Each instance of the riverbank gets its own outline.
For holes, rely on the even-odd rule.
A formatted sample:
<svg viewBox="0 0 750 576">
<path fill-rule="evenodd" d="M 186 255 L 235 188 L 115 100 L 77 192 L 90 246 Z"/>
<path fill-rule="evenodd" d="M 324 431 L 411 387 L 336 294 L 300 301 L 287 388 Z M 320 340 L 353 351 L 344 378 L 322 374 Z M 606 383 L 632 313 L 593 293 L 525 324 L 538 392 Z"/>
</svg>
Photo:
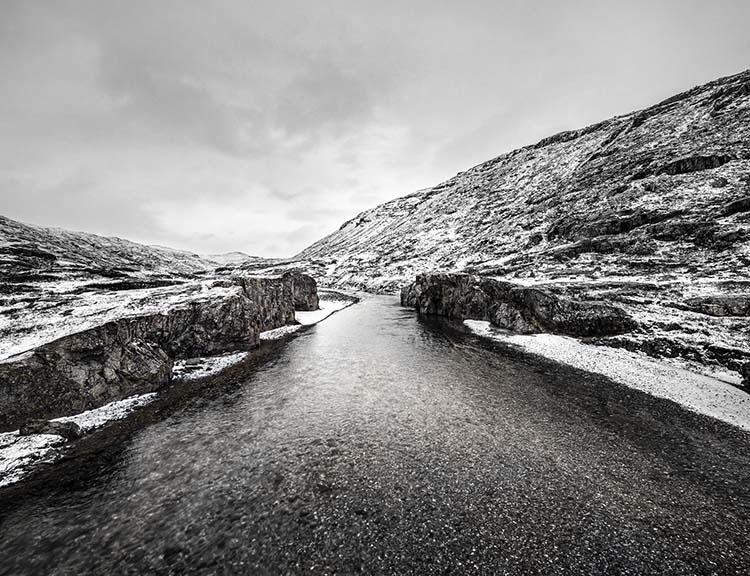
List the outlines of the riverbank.
<svg viewBox="0 0 750 576">
<path fill-rule="evenodd" d="M 469 572 L 499 574 L 743 574 L 750 560 L 746 530 L 750 498 L 750 435 L 734 426 L 683 409 L 676 404 L 580 370 L 486 342 L 436 317 L 418 317 L 391 297 L 371 296 L 288 340 L 267 342 L 255 355 L 208 380 L 196 380 L 168 388 L 154 402 L 76 442 L 65 459 L 0 492 L 0 537 L 5 555 L 0 575 L 148 573 L 330 573 L 421 574 Z"/>
<path fill-rule="evenodd" d="M 54 434 L 39 434 L 21 435 L 19 430 L 0 433 L 0 487 L 7 486 L 23 479 L 40 466 L 51 464 L 63 457 L 70 444 L 61 436 Z M 337 291 L 319 290 L 320 309 L 315 311 L 294 311 L 296 324 L 291 324 L 259 333 L 261 344 L 286 339 L 304 328 L 317 324 L 336 312 L 354 304 L 359 300 L 355 297 Z M 139 408 L 154 402 L 159 396 L 159 392 L 150 392 L 115 401 L 100 407 L 73 415 L 53 419 L 52 422 L 74 422 L 87 434 L 103 427 L 110 423 L 127 417 Z M 233 353 L 187 359 L 176 362 L 173 368 L 173 385 L 179 386 L 181 382 L 205 379 L 216 376 L 228 369 L 248 359 L 256 351 L 244 351 Z"/>
<path fill-rule="evenodd" d="M 713 377 L 698 373 L 624 349 L 583 343 L 575 338 L 551 334 L 517 334 L 491 326 L 487 321 L 465 320 L 464 324 L 474 333 L 480 336 L 556 362 L 592 373 L 602 375 L 618 383 L 676 403 L 694 412 L 706 415 L 750 432 L 750 395 L 729 383 Z"/>
</svg>

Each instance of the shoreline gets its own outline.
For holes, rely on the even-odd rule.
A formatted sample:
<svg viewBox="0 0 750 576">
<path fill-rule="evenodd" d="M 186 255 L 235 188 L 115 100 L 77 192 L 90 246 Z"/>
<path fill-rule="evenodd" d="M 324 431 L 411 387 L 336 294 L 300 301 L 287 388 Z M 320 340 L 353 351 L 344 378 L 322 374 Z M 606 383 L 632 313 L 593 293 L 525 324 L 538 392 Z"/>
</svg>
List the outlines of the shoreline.
<svg viewBox="0 0 750 576">
<path fill-rule="evenodd" d="M 21 436 L 18 430 L 0 432 L 0 489 L 15 484 L 29 476 L 41 465 L 52 464 L 64 456 L 66 450 L 72 443 L 55 434 L 35 434 Z M 136 410 L 158 400 L 159 392 L 151 392 L 111 402 L 100 407 L 72 415 L 51 419 L 55 422 L 73 422 L 79 425 L 86 435 L 101 429 L 109 424 L 128 417 Z M 309 312 L 294 312 L 297 323 L 266 331 L 260 334 L 261 344 L 277 341 L 296 336 L 302 330 L 323 321 L 338 312 L 357 303 L 358 299 L 342 292 L 321 290 L 321 297 L 327 292 L 335 297 L 320 299 L 320 310 Z M 177 384 L 214 377 L 248 359 L 255 350 L 182 360 L 176 364 L 175 377 L 171 383 Z"/>
<path fill-rule="evenodd" d="M 493 327 L 486 321 L 464 320 L 463 325 L 472 333 L 481 338 L 520 349 L 524 352 L 591 373 L 604 376 L 617 383 L 677 403 L 684 409 L 719 420 L 750 433 L 750 395 L 725 381 L 659 361 L 646 355 L 628 351 L 624 349 L 583 343 L 572 337 L 549 334 L 522 335 L 504 331 Z"/>
</svg>

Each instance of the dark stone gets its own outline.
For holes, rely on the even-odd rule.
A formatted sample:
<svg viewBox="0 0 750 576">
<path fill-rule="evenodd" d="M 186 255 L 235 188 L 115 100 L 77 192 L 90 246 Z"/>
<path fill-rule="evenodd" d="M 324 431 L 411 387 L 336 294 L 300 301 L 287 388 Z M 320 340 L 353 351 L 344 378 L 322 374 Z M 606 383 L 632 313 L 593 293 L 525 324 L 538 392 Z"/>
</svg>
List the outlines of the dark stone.
<svg viewBox="0 0 750 576">
<path fill-rule="evenodd" d="M 726 217 L 738 213 L 750 211 L 750 196 L 742 198 L 725 205 L 721 211 L 721 215 Z"/>
<path fill-rule="evenodd" d="M 683 157 L 672 161 L 662 166 L 658 173 L 663 173 L 671 175 L 681 174 L 716 168 L 735 159 L 733 156 L 726 154 L 714 154 L 712 155 L 699 155 Z"/>
<path fill-rule="evenodd" d="M 689 310 L 712 316 L 720 317 L 729 316 L 750 316 L 750 295 L 721 295 L 719 296 L 708 296 L 691 298 L 685 301 L 685 307 Z"/>
<path fill-rule="evenodd" d="M 406 307 L 410 307 L 412 308 L 416 307 L 416 298 L 415 283 L 411 283 L 402 287 L 400 293 L 400 302 L 401 306 Z"/>
<path fill-rule="evenodd" d="M 291 271 L 283 274 L 283 280 L 291 285 L 292 294 L 295 310 L 306 311 L 313 311 L 319 309 L 319 301 L 316 282 L 311 276 L 295 271 Z"/>
<path fill-rule="evenodd" d="M 34 434 L 52 434 L 61 436 L 67 440 L 74 440 L 82 437 L 84 433 L 80 426 L 74 422 L 62 422 L 50 421 L 42 419 L 33 419 L 26 422 L 20 427 L 19 434 L 23 436 Z"/>
<path fill-rule="evenodd" d="M 414 284 L 402 288 L 401 299 L 403 305 L 415 307 L 419 313 L 439 315 L 454 319 L 471 319 L 486 320 L 497 326 L 523 333 L 547 332 L 577 336 L 599 336 L 621 334 L 635 328 L 635 322 L 619 308 L 599 302 L 585 302 L 571 299 L 537 287 L 528 287 L 484 277 L 465 274 L 435 274 L 419 274 Z"/>
<path fill-rule="evenodd" d="M 194 299 L 187 292 L 185 302 L 161 313 L 117 319 L 78 333 L 66 336 L 0 363 L 0 430 L 14 428 L 29 418 L 52 418 L 82 411 L 133 395 L 155 391 L 170 381 L 173 359 L 215 355 L 227 352 L 252 349 L 258 345 L 261 332 L 295 322 L 292 281 L 281 277 L 251 277 L 247 276 L 214 282 L 208 296 Z M 294 281 L 298 294 L 306 296 L 308 303 L 318 299 L 313 279 L 297 274 Z"/>
<path fill-rule="evenodd" d="M 743 378 L 742 385 L 750 390 L 750 362 L 746 362 L 741 368 L 740 372 Z"/>
</svg>

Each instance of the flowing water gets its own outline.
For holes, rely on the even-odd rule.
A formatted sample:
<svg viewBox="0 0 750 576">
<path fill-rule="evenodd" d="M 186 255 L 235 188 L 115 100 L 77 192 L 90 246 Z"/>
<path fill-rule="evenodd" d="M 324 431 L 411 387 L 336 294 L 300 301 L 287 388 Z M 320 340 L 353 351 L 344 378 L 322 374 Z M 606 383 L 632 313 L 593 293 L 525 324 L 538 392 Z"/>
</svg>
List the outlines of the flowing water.
<svg viewBox="0 0 750 576">
<path fill-rule="evenodd" d="M 741 574 L 750 566 L 750 438 L 748 434 L 599 378 L 491 346 L 442 322 L 419 319 L 389 297 L 370 297 L 211 381 L 166 392 L 163 401 L 78 443 L 67 459 L 0 493 L 0 574 L 275 574 L 279 573 L 686 574 Z"/>
</svg>

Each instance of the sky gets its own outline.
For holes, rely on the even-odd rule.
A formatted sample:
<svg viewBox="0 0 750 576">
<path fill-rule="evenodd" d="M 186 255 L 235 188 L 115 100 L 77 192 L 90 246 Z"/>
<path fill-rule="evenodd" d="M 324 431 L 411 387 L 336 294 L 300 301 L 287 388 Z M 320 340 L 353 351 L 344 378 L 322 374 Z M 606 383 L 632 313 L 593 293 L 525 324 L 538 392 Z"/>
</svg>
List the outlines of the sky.
<svg viewBox="0 0 750 576">
<path fill-rule="evenodd" d="M 746 0 L 559 0 L 456 0 L 156 1 L 0 0 L 0 214 L 26 222 L 110 235 L 202 253 L 238 251 L 269 257 L 291 256 L 365 209 L 442 181 L 478 163 L 560 131 L 576 128 L 651 105 L 684 89 L 750 68 L 750 3 Z"/>
</svg>

